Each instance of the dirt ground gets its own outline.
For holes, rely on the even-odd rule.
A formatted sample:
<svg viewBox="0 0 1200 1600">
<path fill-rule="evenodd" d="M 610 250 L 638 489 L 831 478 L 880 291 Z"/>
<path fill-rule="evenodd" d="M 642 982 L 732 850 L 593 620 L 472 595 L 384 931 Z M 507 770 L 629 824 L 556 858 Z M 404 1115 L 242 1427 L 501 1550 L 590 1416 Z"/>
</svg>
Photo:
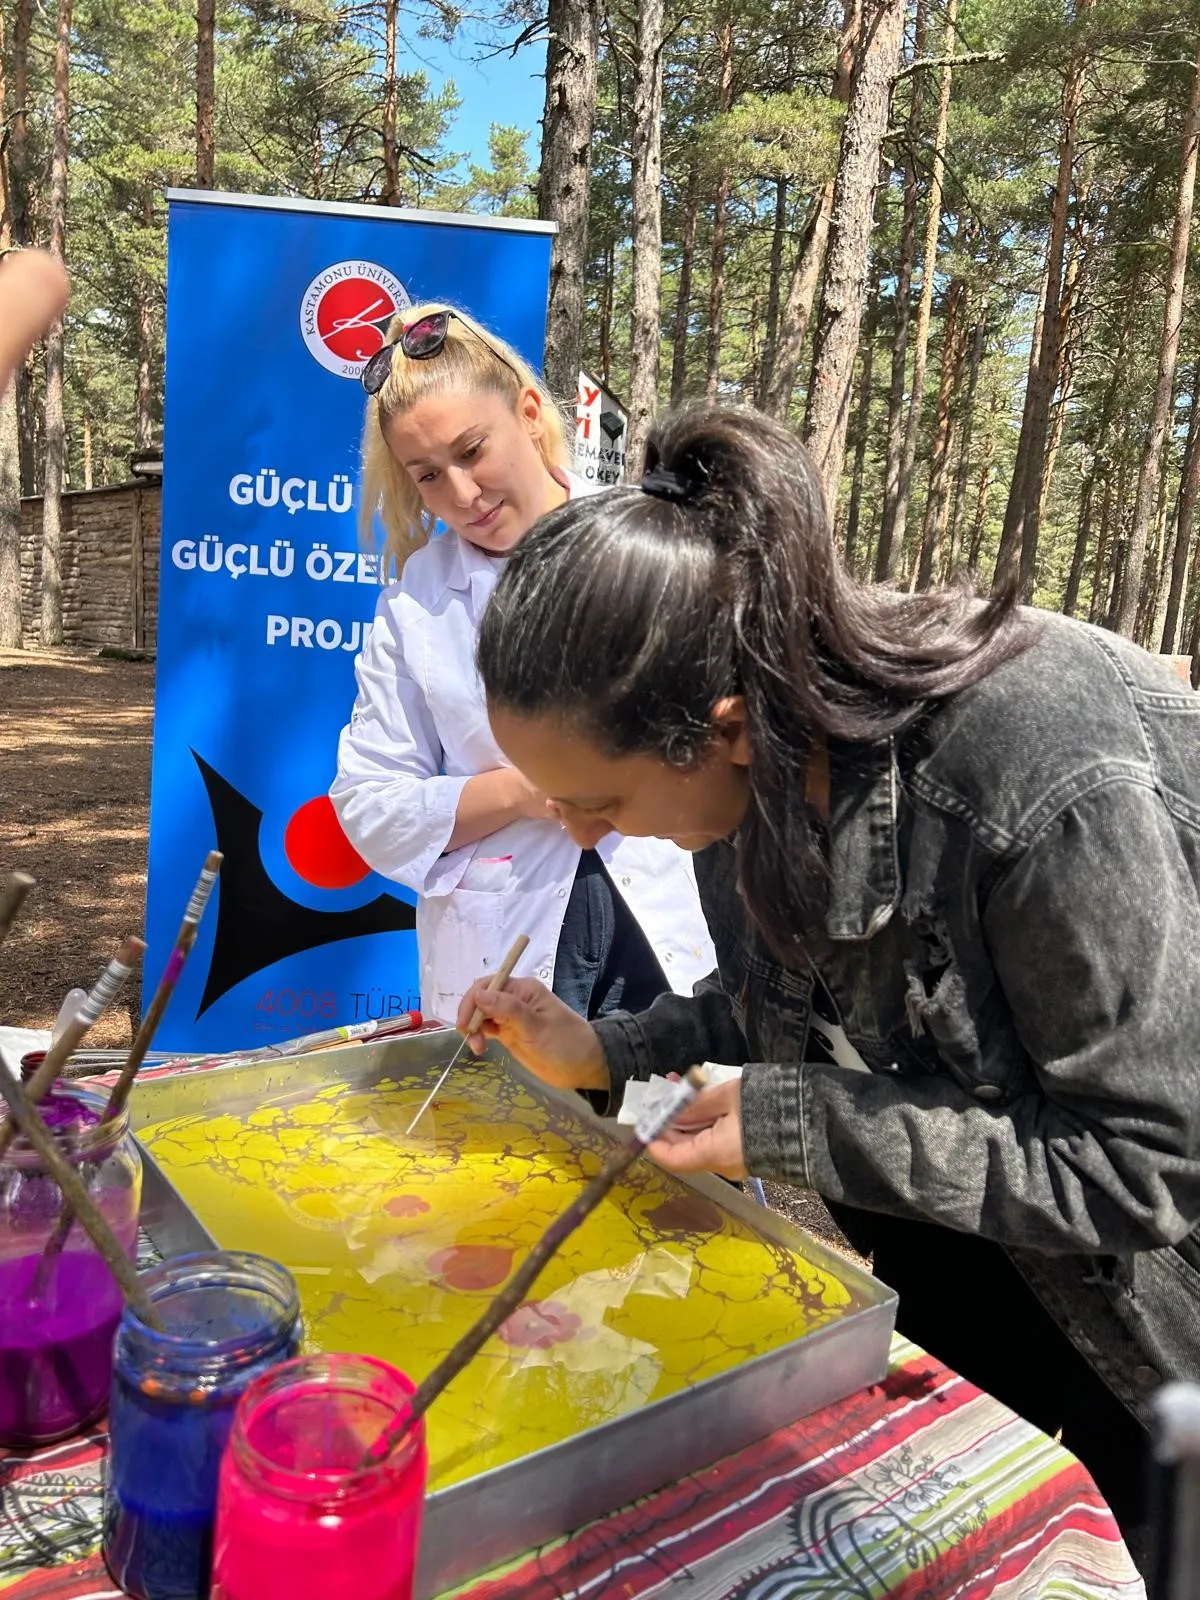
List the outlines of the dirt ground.
<svg viewBox="0 0 1200 1600">
<path fill-rule="evenodd" d="M 154 676 L 153 665 L 100 659 L 92 651 L 0 651 L 0 878 L 16 867 L 32 873 L 38 883 L 0 953 L 0 1024 L 49 1029 L 65 995 L 74 986 L 89 987 L 124 935 L 141 932 L 144 917 Z M 852 1254 L 817 1196 L 775 1185 L 767 1187 L 771 1205 L 814 1234 Z M 88 1037 L 89 1045 L 115 1048 L 130 1043 L 140 1008 L 140 985 L 136 974 Z"/>
<path fill-rule="evenodd" d="M 90 986 L 125 934 L 141 932 L 144 916 L 154 667 L 150 664 L 101 660 L 91 652 L 64 650 L 0 652 L 0 874 L 22 867 L 38 881 L 0 953 L 0 1023 L 48 1029 L 69 989 Z M 133 1023 L 140 1009 L 140 987 L 135 976 L 89 1036 L 89 1045 L 114 1048 L 131 1042 Z"/>
</svg>

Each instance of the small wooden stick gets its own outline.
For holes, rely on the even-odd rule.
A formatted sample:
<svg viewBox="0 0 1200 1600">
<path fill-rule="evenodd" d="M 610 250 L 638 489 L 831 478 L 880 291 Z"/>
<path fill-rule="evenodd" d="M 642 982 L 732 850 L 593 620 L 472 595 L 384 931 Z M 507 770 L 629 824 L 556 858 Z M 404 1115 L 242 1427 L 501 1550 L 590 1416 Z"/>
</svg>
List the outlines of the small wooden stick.
<svg viewBox="0 0 1200 1600">
<path fill-rule="evenodd" d="M 34 1106 L 44 1097 L 74 1050 L 113 999 L 147 945 L 141 939 L 131 936 L 126 938 L 80 1007 L 75 1019 L 64 1030 L 58 1040 L 52 1043 L 44 1058 L 24 1088 L 25 1095 Z M 10 1117 L 0 1128 L 0 1159 L 7 1150 L 15 1133 L 15 1125 Z"/>
<path fill-rule="evenodd" d="M 0 896 L 0 944 L 6 938 L 17 916 L 26 897 L 35 884 L 35 879 L 24 871 L 16 870 L 10 876 L 8 882 Z"/>
<path fill-rule="evenodd" d="M 223 858 L 220 852 L 212 851 L 208 855 L 187 907 L 175 944 L 151 1003 L 133 1041 L 130 1053 L 112 1090 L 102 1117 L 103 1121 L 113 1120 L 124 1110 L 134 1082 L 196 938 L 198 926 L 216 881 Z M 74 1220 L 74 1212 L 65 1198 L 57 1225 L 47 1242 L 33 1281 L 32 1298 L 36 1303 L 45 1292 L 54 1264 L 66 1243 Z"/>
<path fill-rule="evenodd" d="M 417 1387 L 403 1414 L 387 1427 L 373 1443 L 363 1460 L 364 1468 L 379 1464 L 400 1444 L 410 1428 L 507 1319 L 517 1311 L 538 1276 L 564 1242 L 595 1209 L 629 1167 L 706 1085 L 709 1077 L 703 1067 L 692 1067 L 664 1103 L 641 1118 L 627 1141 L 622 1143 L 568 1208 L 544 1232 L 510 1280 L 446 1356 Z"/>
<path fill-rule="evenodd" d="M 484 1020 L 484 1012 L 478 1007 L 472 1015 L 463 1038 L 455 1053 L 408 1126 L 406 1135 L 411 1133 L 434 1099 L 466 1048 L 468 1039 L 482 1027 Z M 529 936 L 519 935 L 487 986 L 490 991 L 499 991 L 504 989 L 516 965 L 528 946 Z"/>
<path fill-rule="evenodd" d="M 19 1079 L 0 1069 L 0 1092 L 8 1103 L 11 1115 L 10 1124 L 18 1127 L 57 1183 L 67 1203 L 78 1216 L 117 1283 L 126 1303 L 148 1327 L 160 1332 L 162 1325 L 136 1272 L 103 1214 L 89 1195 L 81 1179 L 60 1149 Z"/>
</svg>

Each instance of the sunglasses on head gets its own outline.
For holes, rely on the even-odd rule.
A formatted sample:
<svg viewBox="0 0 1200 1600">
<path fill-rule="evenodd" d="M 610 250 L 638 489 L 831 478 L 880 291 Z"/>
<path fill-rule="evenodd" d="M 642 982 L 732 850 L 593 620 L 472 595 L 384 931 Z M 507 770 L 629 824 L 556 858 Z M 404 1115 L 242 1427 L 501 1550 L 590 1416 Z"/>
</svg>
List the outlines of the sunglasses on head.
<svg viewBox="0 0 1200 1600">
<path fill-rule="evenodd" d="M 451 318 L 457 319 L 474 334 L 474 329 L 453 310 L 445 310 L 426 315 L 404 328 L 395 340 L 386 344 L 368 360 L 361 372 L 360 381 L 368 395 L 374 397 L 380 393 L 390 374 L 396 349 L 400 349 L 407 358 L 416 361 L 429 360 L 439 355 L 445 347 Z M 521 384 L 523 380 L 514 365 L 488 342 L 480 339 L 491 352 L 507 366 Z"/>
</svg>

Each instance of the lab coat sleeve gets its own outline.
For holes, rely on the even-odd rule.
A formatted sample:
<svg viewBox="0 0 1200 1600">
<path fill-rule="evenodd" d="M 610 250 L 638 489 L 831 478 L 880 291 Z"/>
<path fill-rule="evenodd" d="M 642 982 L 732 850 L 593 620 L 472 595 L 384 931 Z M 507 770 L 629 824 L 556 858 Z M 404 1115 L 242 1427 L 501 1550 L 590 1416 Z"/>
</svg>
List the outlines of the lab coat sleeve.
<svg viewBox="0 0 1200 1600">
<path fill-rule="evenodd" d="M 424 896 L 444 896 L 456 889 L 473 855 L 470 845 L 446 853 L 466 778 L 442 775 L 442 746 L 424 690 L 409 671 L 401 638 L 403 597 L 386 593 L 380 600 L 369 639 L 356 664 L 357 696 L 350 722 L 339 738 L 337 776 L 329 794 L 348 839 L 372 869 Z"/>
</svg>

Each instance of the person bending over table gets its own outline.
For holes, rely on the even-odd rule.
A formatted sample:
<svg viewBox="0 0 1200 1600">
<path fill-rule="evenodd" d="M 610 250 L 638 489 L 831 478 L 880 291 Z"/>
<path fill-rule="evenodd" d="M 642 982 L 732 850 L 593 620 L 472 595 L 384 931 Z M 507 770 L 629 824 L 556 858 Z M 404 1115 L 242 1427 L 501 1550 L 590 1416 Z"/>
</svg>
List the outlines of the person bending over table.
<svg viewBox="0 0 1200 1600">
<path fill-rule="evenodd" d="M 707 407 L 673 413 L 653 431 L 642 486 L 563 506 L 541 519 L 510 558 L 482 622 L 478 660 L 499 748 L 551 801 L 581 848 L 610 832 L 670 839 L 693 853 L 718 967 L 694 992 L 588 1025 L 534 981 L 516 980 L 500 995 L 474 985 L 457 1014 L 460 1028 L 479 1005 L 487 1031 L 548 1083 L 622 1096 L 625 1081 L 707 1060 L 744 1065 L 742 1079 L 708 1090 L 653 1155 L 669 1170 L 760 1176 L 814 1189 L 899 1298 L 899 1330 L 1073 1450 L 1090 1470 L 1140 1564 L 1150 1561 L 1143 1494 L 1148 1393 L 1162 1380 L 1200 1375 L 1200 701 L 1165 667 L 1122 638 L 1066 619 L 956 592 L 907 596 L 854 583 L 839 563 L 815 465 L 786 429 L 758 414 Z"/>
</svg>

